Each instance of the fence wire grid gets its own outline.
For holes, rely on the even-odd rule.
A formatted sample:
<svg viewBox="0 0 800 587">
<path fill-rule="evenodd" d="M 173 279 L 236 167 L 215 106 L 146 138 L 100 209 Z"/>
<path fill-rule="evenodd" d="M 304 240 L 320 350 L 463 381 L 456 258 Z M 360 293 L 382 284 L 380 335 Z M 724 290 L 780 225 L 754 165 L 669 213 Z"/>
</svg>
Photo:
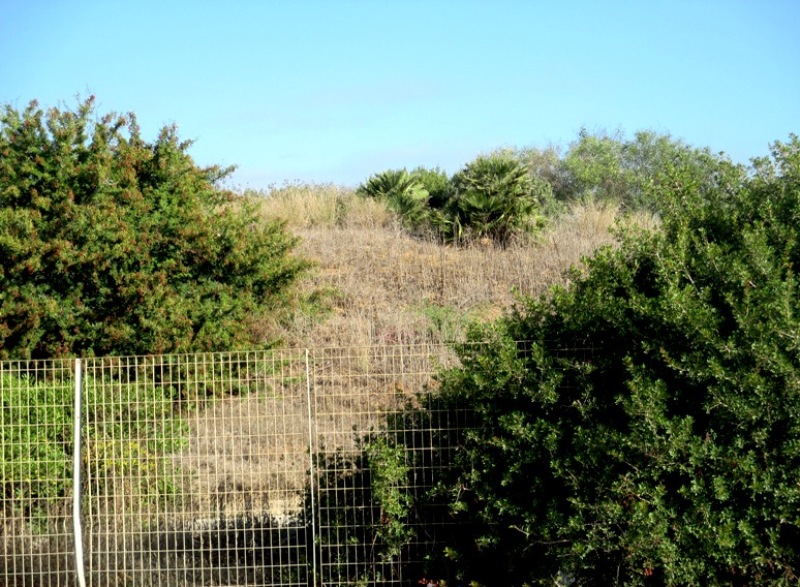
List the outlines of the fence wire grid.
<svg viewBox="0 0 800 587">
<path fill-rule="evenodd" d="M 457 414 L 437 417 L 427 410 L 429 420 L 408 427 L 407 408 L 435 388 L 435 374 L 458 361 L 447 345 L 397 345 L 379 347 L 284 350 L 144 357 L 121 357 L 0 363 L 0 516 L 0 585 L 8 587 L 86 585 L 99 586 L 136 586 L 401 584 L 420 579 L 402 575 L 427 541 L 436 540 L 428 523 L 426 531 L 400 537 L 374 495 L 362 460 L 381 450 L 384 460 L 398 457 L 389 440 L 399 438 L 418 455 L 393 482 L 405 484 L 404 490 L 425 489 L 433 468 L 446 466 L 446 446 L 434 457 L 423 440 L 434 427 L 441 438 L 461 425 Z M 80 412 L 76 413 L 76 374 L 80 376 Z M 80 533 L 76 540 L 76 510 Z M 390 482 L 393 470 L 383 471 Z"/>
</svg>

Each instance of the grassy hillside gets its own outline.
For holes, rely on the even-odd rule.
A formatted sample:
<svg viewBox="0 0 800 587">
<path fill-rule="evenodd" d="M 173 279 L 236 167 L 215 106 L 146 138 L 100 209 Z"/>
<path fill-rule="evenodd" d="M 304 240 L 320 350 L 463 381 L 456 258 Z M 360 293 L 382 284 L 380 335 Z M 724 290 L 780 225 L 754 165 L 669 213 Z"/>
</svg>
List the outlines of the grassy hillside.
<svg viewBox="0 0 800 587">
<path fill-rule="evenodd" d="M 305 293 L 324 292 L 322 302 L 333 308 L 323 321 L 313 307 L 294 314 L 291 320 L 254 325 L 266 336 L 278 334 L 289 346 L 363 346 L 376 344 L 438 342 L 461 339 L 470 321 L 496 316 L 513 305 L 517 295 L 535 296 L 547 291 L 551 285 L 565 282 L 567 269 L 601 246 L 615 242 L 610 231 L 619 213 L 615 206 L 592 203 L 573 206 L 535 237 L 503 248 L 481 241 L 462 248 L 410 236 L 382 202 L 358 197 L 353 191 L 331 185 L 293 185 L 265 192 L 248 192 L 247 196 L 257 201 L 265 217 L 284 219 L 290 231 L 303 239 L 298 252 L 316 263 L 314 274 L 301 285 Z M 647 224 L 653 220 L 640 215 L 634 221 Z"/>
</svg>

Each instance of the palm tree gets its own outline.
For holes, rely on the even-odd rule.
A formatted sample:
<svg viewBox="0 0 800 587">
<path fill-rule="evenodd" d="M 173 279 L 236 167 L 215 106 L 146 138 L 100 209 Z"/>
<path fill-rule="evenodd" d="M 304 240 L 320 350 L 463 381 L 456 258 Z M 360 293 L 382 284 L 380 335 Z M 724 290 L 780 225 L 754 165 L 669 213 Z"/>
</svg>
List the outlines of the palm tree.
<svg viewBox="0 0 800 587">
<path fill-rule="evenodd" d="M 500 155 L 492 155 L 477 158 L 453 177 L 456 193 L 440 218 L 441 225 L 449 229 L 453 238 L 468 236 L 479 238 L 488 238 L 505 247 L 515 233 L 520 232 L 535 217 L 539 202 L 538 197 L 546 188 L 546 184 L 536 182 L 528 172 L 524 165 L 514 158 Z"/>
<path fill-rule="evenodd" d="M 411 228 L 416 229 L 427 220 L 429 211 L 428 205 L 429 193 L 422 185 L 417 177 L 403 170 L 389 170 L 373 175 L 357 189 L 358 193 L 365 196 L 385 200 L 390 210 L 398 214 L 404 223 Z"/>
</svg>

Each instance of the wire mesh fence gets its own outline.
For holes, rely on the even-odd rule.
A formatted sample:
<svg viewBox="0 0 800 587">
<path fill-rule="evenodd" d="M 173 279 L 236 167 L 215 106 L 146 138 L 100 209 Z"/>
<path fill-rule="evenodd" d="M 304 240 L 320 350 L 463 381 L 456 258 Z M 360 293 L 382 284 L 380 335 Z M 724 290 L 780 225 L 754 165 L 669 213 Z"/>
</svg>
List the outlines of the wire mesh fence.
<svg viewBox="0 0 800 587">
<path fill-rule="evenodd" d="M 10 586 L 40 583 L 44 577 L 63 576 L 72 572 L 74 560 L 70 511 L 72 430 L 74 389 L 72 363 L 65 361 L 20 362 L 0 363 L 0 394 L 2 408 L 0 412 L 0 480 L 2 484 L 0 512 L 0 539 L 3 545 L 3 557 L 0 563 L 0 583 Z"/>
<path fill-rule="evenodd" d="M 441 345 L 396 345 L 379 347 L 308 349 L 145 357 L 90 358 L 79 361 L 28 361 L 0 363 L 0 483 L 0 545 L 0 585 L 11 587 L 76 585 L 76 576 L 95 586 L 150 585 L 319 585 L 415 582 L 419 577 L 409 576 L 435 536 L 435 523 L 415 530 L 400 496 L 425 489 L 435 468 L 447 466 L 447 433 L 461 426 L 456 412 L 416 409 L 436 386 L 435 373 L 457 361 L 451 348 Z M 79 389 L 82 406 L 75 412 L 75 389 Z M 73 433 L 75 420 L 81 425 L 79 439 Z"/>
</svg>

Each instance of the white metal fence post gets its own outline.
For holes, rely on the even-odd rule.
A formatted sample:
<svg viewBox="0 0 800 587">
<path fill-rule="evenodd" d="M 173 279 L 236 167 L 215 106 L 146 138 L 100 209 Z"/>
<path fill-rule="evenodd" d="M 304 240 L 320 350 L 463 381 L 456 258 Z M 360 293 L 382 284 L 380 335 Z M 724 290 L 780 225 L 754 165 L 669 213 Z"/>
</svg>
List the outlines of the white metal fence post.
<svg viewBox="0 0 800 587">
<path fill-rule="evenodd" d="M 315 474 L 314 453 L 313 430 L 312 391 L 310 361 L 310 356 L 309 349 L 305 349 L 306 388 L 307 394 L 308 434 L 309 448 L 309 488 L 311 512 L 311 521 L 310 521 L 312 537 L 311 541 L 312 559 L 311 571 L 312 577 L 311 585 L 317 585 L 317 548 L 316 529 L 317 525 L 316 506 L 316 491 Z"/>
<path fill-rule="evenodd" d="M 79 587 L 86 587 L 84 567 L 83 544 L 81 521 L 81 429 L 82 409 L 81 405 L 82 391 L 82 364 L 80 359 L 75 359 L 75 377 L 73 423 L 73 528 L 75 563 L 76 574 Z"/>
</svg>

